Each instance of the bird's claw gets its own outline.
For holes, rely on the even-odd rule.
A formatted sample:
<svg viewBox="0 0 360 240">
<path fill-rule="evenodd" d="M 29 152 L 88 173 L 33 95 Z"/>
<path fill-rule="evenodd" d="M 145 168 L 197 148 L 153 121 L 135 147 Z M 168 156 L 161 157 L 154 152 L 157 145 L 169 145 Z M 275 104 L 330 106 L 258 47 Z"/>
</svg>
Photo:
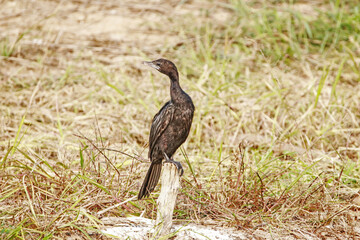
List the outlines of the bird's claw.
<svg viewBox="0 0 360 240">
<path fill-rule="evenodd" d="M 181 163 L 173 160 L 172 161 L 171 163 L 175 164 L 176 168 L 177 167 L 180 177 L 183 175 L 184 171 L 182 166 Z"/>
<path fill-rule="evenodd" d="M 176 166 L 179 173 L 180 177 L 183 175 L 184 171 L 182 166 L 180 162 L 174 161 L 174 160 L 169 158 L 166 153 L 164 153 L 165 159 L 165 161 L 163 162 L 167 163 L 171 163 L 175 165 Z"/>
</svg>

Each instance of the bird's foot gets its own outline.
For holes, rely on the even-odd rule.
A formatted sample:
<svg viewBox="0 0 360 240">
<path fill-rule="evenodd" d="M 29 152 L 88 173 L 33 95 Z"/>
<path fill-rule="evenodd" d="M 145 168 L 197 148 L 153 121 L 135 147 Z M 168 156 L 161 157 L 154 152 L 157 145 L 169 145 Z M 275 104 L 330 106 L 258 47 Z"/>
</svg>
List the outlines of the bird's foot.
<svg viewBox="0 0 360 240">
<path fill-rule="evenodd" d="M 175 165 L 176 166 L 179 173 L 180 177 L 183 175 L 184 171 L 182 166 L 180 162 L 174 161 L 174 160 L 169 158 L 166 153 L 164 153 L 165 159 L 165 161 L 163 162 L 167 163 L 171 163 Z"/>
</svg>

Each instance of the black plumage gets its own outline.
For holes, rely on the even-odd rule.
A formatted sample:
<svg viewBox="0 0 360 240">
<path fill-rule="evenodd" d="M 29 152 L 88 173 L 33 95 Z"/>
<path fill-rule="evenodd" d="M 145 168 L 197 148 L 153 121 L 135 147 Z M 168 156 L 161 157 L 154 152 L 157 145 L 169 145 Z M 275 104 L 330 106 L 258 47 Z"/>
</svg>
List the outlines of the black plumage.
<svg viewBox="0 0 360 240">
<path fill-rule="evenodd" d="M 183 172 L 181 164 L 173 160 L 172 157 L 175 152 L 187 138 L 191 127 L 193 116 L 195 108 L 189 95 L 183 91 L 180 86 L 178 72 L 175 64 L 168 60 L 164 59 L 160 59 L 150 62 L 143 62 L 147 65 L 156 69 L 170 78 L 170 92 L 171 100 L 166 103 L 154 117 L 151 126 L 149 141 L 149 156 L 151 164 L 138 195 L 138 199 L 148 196 L 154 189 L 157 184 L 160 177 L 163 160 L 176 164 L 181 174 Z"/>
</svg>

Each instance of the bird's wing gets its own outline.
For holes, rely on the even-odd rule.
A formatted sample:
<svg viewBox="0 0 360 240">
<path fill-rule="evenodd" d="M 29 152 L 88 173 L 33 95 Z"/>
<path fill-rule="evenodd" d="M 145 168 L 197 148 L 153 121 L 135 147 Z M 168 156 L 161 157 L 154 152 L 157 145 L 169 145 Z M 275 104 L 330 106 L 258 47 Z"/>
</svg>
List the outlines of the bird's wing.
<svg viewBox="0 0 360 240">
<path fill-rule="evenodd" d="M 149 143 L 150 148 L 149 153 L 149 157 L 151 160 L 151 155 L 156 144 L 159 138 L 163 133 L 168 126 L 171 121 L 172 121 L 173 115 L 175 109 L 171 101 L 170 101 L 166 103 L 154 117 L 152 123 L 150 132 Z"/>
</svg>

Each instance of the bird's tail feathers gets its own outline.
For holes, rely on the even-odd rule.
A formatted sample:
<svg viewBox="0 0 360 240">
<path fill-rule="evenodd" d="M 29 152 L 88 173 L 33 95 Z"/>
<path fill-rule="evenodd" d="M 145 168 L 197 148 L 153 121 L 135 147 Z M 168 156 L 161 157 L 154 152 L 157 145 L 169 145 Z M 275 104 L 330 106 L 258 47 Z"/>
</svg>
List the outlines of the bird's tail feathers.
<svg viewBox="0 0 360 240">
<path fill-rule="evenodd" d="M 156 163 L 152 162 L 149 168 L 144 180 L 141 188 L 138 195 L 138 200 L 143 199 L 141 198 L 149 196 L 156 186 L 159 180 L 161 172 L 162 167 L 162 163 L 160 162 Z"/>
</svg>

